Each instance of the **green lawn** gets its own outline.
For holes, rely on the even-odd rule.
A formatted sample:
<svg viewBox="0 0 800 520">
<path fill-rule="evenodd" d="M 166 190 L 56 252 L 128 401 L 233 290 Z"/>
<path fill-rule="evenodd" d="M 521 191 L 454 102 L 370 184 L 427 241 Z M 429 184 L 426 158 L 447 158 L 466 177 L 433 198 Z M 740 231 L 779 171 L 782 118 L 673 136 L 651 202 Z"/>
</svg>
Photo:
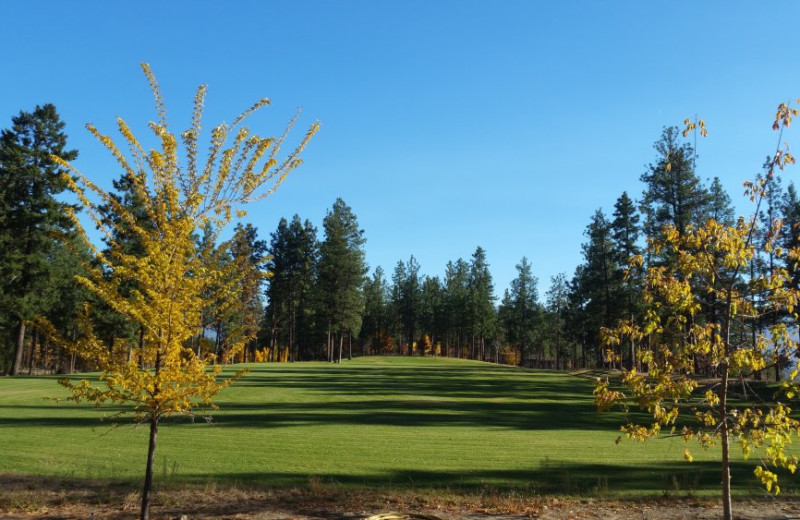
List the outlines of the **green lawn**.
<svg viewBox="0 0 800 520">
<path fill-rule="evenodd" d="M 471 491 L 484 489 L 563 494 L 633 495 L 695 492 L 717 494 L 719 481 L 718 452 L 694 449 L 695 463 L 683 462 L 683 442 L 677 438 L 656 440 L 641 444 L 625 440 L 615 445 L 618 427 L 624 420 L 622 413 L 597 413 L 592 404 L 592 380 L 562 373 L 526 370 L 458 360 L 387 357 L 369 357 L 341 363 L 252 364 L 248 375 L 220 395 L 213 425 L 180 418 L 164 424 L 160 430 L 156 477 L 162 482 L 195 482 L 214 485 L 306 486 L 311 482 L 395 489 L 430 488 Z M 143 478 L 148 429 L 122 421 L 117 429 L 99 419 L 110 410 L 44 400 L 43 396 L 65 396 L 55 377 L 0 378 L 0 473 L 133 481 Z M 733 486 L 738 493 L 761 493 L 752 476 L 752 464 L 736 460 Z M 798 478 L 782 474 L 781 485 L 785 492 L 797 488 Z"/>
</svg>

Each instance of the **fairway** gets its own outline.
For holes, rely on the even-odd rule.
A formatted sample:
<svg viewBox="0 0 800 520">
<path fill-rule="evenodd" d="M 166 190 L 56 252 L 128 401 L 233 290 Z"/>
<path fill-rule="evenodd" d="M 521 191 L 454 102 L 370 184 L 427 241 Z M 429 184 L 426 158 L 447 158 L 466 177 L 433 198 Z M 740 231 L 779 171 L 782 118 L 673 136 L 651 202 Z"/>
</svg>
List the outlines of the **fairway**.
<svg viewBox="0 0 800 520">
<path fill-rule="evenodd" d="M 213 414 L 213 424 L 180 418 L 165 422 L 160 430 L 156 467 L 157 482 L 284 487 L 326 484 L 387 489 L 431 488 L 470 491 L 485 489 L 516 491 L 533 494 L 660 495 L 667 493 L 718 493 L 717 452 L 694 449 L 695 463 L 683 462 L 681 438 L 660 439 L 641 444 L 625 440 L 615 444 L 624 416 L 619 412 L 599 414 L 592 405 L 592 379 L 560 372 L 534 371 L 470 361 L 434 358 L 367 357 L 341 363 L 250 364 L 250 373 L 218 397 L 219 411 Z M 0 459 L 1 473 L 140 482 L 144 471 L 148 429 L 120 419 L 118 428 L 99 419 L 115 410 L 46 400 L 42 396 L 66 396 L 53 377 L 0 378 L 0 440 L 4 454 Z M 752 476 L 752 463 L 734 462 L 734 487 L 737 493 L 762 494 Z M 781 485 L 785 493 L 797 488 L 797 477 L 781 475 Z"/>
</svg>

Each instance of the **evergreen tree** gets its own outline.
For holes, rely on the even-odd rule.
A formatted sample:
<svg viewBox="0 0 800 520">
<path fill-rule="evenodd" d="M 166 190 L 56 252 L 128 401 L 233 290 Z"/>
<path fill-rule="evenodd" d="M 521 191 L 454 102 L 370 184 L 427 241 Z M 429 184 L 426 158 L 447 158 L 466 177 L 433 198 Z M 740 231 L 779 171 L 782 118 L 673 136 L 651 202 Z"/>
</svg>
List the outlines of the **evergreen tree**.
<svg viewBox="0 0 800 520">
<path fill-rule="evenodd" d="M 782 246 L 790 253 L 787 254 L 784 266 L 787 270 L 789 274 L 790 286 L 795 289 L 800 289 L 800 258 L 792 255 L 791 251 L 800 251 L 800 197 L 795 187 L 794 183 L 789 183 L 781 204 L 781 218 L 783 223 L 782 238 Z"/>
<path fill-rule="evenodd" d="M 235 228 L 233 237 L 228 245 L 232 261 L 238 271 L 235 292 L 233 311 L 229 313 L 226 326 L 232 333 L 225 336 L 237 336 L 231 340 L 235 343 L 244 344 L 243 355 L 243 362 L 249 361 L 249 354 L 254 351 L 254 342 L 259 331 L 260 319 L 263 313 L 263 303 L 261 299 L 262 286 L 267 273 L 266 258 L 267 245 L 265 241 L 258 239 L 257 229 L 249 223 L 245 225 L 237 224 Z"/>
<path fill-rule="evenodd" d="M 485 360 L 487 339 L 493 333 L 495 317 L 494 299 L 495 301 L 494 289 L 488 263 L 486 257 L 485 251 L 479 245 L 472 256 L 470 267 L 469 290 L 469 303 L 471 338 L 471 358 Z"/>
<path fill-rule="evenodd" d="M 449 345 L 453 344 L 458 358 L 462 357 L 464 343 L 465 345 L 468 329 L 469 274 L 469 265 L 460 257 L 455 263 L 451 261 L 446 265 L 444 286 L 445 290 L 444 301 L 446 316 L 445 320 L 447 331 L 447 345 L 446 349 L 449 353 Z"/>
<path fill-rule="evenodd" d="M 392 297 L 399 321 L 400 328 L 408 349 L 408 355 L 413 355 L 413 348 L 420 322 L 421 306 L 421 295 L 420 266 L 413 254 L 405 264 L 401 261 L 397 263 L 393 277 Z M 424 356 L 424 348 L 420 354 Z"/>
<path fill-rule="evenodd" d="M 61 176 L 66 169 L 52 161 L 51 156 L 57 156 L 69 161 L 77 157 L 77 151 L 67 149 L 67 138 L 63 124 L 53 104 L 38 106 L 31 112 L 21 112 L 12 119 L 12 127 L 0 132 L 0 234 L 0 248 L 3 252 L 0 262 L 0 299 L 5 310 L 4 321 L 17 329 L 13 356 L 8 356 L 10 349 L 5 348 L 1 363 L 6 367 L 10 364 L 11 375 L 20 373 L 26 334 L 26 325 L 36 314 L 46 314 L 45 303 L 40 296 L 43 288 L 48 286 L 53 272 L 49 259 L 59 235 L 65 238 L 71 227 L 67 205 L 55 199 L 67 186 Z"/>
<path fill-rule="evenodd" d="M 426 276 L 422 284 L 420 299 L 420 326 L 423 333 L 429 340 L 432 351 L 435 352 L 437 344 L 441 342 L 442 337 L 445 333 L 444 326 L 444 289 L 439 278 Z"/>
<path fill-rule="evenodd" d="M 564 273 L 559 273 L 558 275 L 551 277 L 551 284 L 547 294 L 547 301 L 546 303 L 550 332 L 554 338 L 554 342 L 553 349 L 555 357 L 555 368 L 560 369 L 563 367 L 562 362 L 565 352 L 564 329 L 565 321 L 564 316 L 567 310 L 568 304 L 569 288 Z"/>
<path fill-rule="evenodd" d="M 724 189 L 718 177 L 714 177 L 708 191 L 708 197 L 706 207 L 706 218 L 712 218 L 723 225 L 732 226 L 735 222 L 735 213 L 730 196 Z"/>
<path fill-rule="evenodd" d="M 273 274 L 268 280 L 267 293 L 268 300 L 262 334 L 264 341 L 270 345 L 274 356 L 282 345 L 289 349 L 289 359 L 309 359 L 315 356 L 314 347 L 316 340 L 315 319 L 316 313 L 315 296 L 313 292 L 318 259 L 318 245 L 316 237 L 316 228 L 307 220 L 303 223 L 299 216 L 295 215 L 290 224 L 283 218 L 272 236 L 269 248 L 270 258 L 267 269 Z"/>
<path fill-rule="evenodd" d="M 510 289 L 507 300 L 504 298 L 507 308 L 504 312 L 507 317 L 506 324 L 507 342 L 519 350 L 519 358 L 520 364 L 524 364 L 527 356 L 533 350 L 535 334 L 540 321 L 541 310 L 538 301 L 538 280 L 532 273 L 532 268 L 526 257 L 523 257 L 520 263 L 516 266 L 517 276 L 511 283 Z"/>
<path fill-rule="evenodd" d="M 580 367 L 587 367 L 586 357 L 587 347 L 589 340 L 590 330 L 586 313 L 586 309 L 588 302 L 588 298 L 584 283 L 586 278 L 584 274 L 585 268 L 584 264 L 577 267 L 569 284 L 568 303 L 565 319 L 566 327 L 568 334 L 572 341 L 573 349 L 573 358 Z M 578 346 L 580 346 L 580 361 L 578 364 Z"/>
<path fill-rule="evenodd" d="M 379 266 L 375 270 L 372 277 L 365 281 L 364 292 L 365 307 L 360 334 L 360 340 L 362 348 L 362 354 L 380 354 L 384 340 L 389 334 L 389 300 L 388 289 L 383 269 Z"/>
<path fill-rule="evenodd" d="M 611 234 L 611 228 L 602 210 L 597 209 L 585 233 L 589 241 L 583 244 L 584 267 L 581 280 L 582 290 L 586 299 L 585 313 L 588 324 L 589 330 L 594 332 L 589 338 L 595 350 L 597 366 L 603 365 L 604 360 L 604 353 L 601 346 L 599 334 L 600 329 L 614 324 L 618 315 L 618 309 L 614 306 L 617 288 L 614 284 L 618 267 Z"/>
<path fill-rule="evenodd" d="M 679 144 L 679 130 L 675 127 L 668 127 L 663 130 L 661 138 L 654 145 L 657 155 L 656 161 L 648 166 L 646 171 L 641 177 L 641 181 L 646 185 L 641 202 L 641 210 L 645 217 L 644 230 L 648 237 L 660 236 L 664 225 L 674 225 L 679 235 L 683 236 L 690 224 L 700 222 L 705 214 L 708 196 L 694 170 L 694 149 L 687 143 Z"/>
<path fill-rule="evenodd" d="M 615 204 L 614 218 L 610 226 L 613 259 L 616 266 L 613 281 L 615 291 L 613 304 L 616 309 L 615 316 L 624 317 L 631 320 L 636 320 L 641 311 L 642 272 L 639 268 L 631 264 L 631 260 L 642 253 L 639 243 L 640 230 L 639 225 L 639 217 L 632 201 L 624 191 Z M 629 370 L 634 366 L 636 358 L 636 344 L 631 339 L 625 347 L 626 352 L 622 356 Z"/>
<path fill-rule="evenodd" d="M 338 197 L 323 221 L 325 238 L 320 246 L 319 279 L 323 315 L 327 318 L 328 336 L 328 360 L 333 361 L 341 361 L 345 335 L 349 338 L 359 332 L 364 305 L 362 288 L 367 269 L 363 247 L 365 240 L 363 230 L 359 229 L 356 217 L 342 199 Z"/>
</svg>

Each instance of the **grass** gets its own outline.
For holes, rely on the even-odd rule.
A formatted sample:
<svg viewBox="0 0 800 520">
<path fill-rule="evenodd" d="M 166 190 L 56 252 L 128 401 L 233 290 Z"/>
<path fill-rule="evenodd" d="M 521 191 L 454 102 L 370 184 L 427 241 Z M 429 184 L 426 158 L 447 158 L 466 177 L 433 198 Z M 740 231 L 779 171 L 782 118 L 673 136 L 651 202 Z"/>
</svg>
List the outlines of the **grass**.
<svg viewBox="0 0 800 520">
<path fill-rule="evenodd" d="M 250 365 L 250 374 L 220 395 L 213 425 L 180 418 L 165 423 L 159 431 L 156 485 L 243 486 L 281 489 L 325 487 L 398 491 L 576 495 L 627 497 L 697 494 L 715 496 L 719 488 L 718 451 L 694 449 L 695 463 L 683 462 L 683 442 L 678 438 L 656 440 L 643 444 L 623 440 L 615 445 L 619 425 L 626 420 L 620 412 L 598 414 L 592 403 L 592 378 L 562 373 L 526 370 L 460 360 L 385 357 L 366 357 L 336 365 L 317 363 Z M 123 422 L 115 428 L 99 419 L 114 410 L 44 400 L 42 396 L 66 396 L 53 377 L 0 378 L 0 474 L 136 484 L 143 478 L 148 428 Z M 734 492 L 762 495 L 752 475 L 753 463 L 734 460 Z M 798 477 L 780 475 L 784 493 L 797 489 Z"/>
</svg>

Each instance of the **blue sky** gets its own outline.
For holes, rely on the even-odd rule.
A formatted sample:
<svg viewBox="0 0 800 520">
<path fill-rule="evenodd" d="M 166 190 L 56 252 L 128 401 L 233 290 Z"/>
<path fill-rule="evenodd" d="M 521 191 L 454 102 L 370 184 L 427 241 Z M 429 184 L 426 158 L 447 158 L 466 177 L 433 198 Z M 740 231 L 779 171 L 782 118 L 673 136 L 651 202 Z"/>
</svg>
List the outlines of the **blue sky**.
<svg viewBox="0 0 800 520">
<path fill-rule="evenodd" d="M 274 196 L 250 208 L 248 219 L 266 239 L 281 217 L 296 213 L 320 226 L 324 213 L 340 195 L 353 209 L 366 233 L 368 263 L 391 272 L 397 261 L 415 254 L 425 274 L 442 275 L 446 261 L 470 256 L 478 244 L 487 250 L 498 298 L 509 283 L 522 256 L 530 258 L 543 295 L 551 276 L 564 271 L 569 278 L 580 261 L 584 230 L 597 207 L 609 212 L 624 189 L 637 199 L 643 188 L 639 180 L 662 128 L 697 114 L 708 122 L 709 138 L 699 143 L 698 173 L 703 179 L 719 176 L 741 213 L 747 210 L 740 183 L 756 173 L 777 142 L 770 127 L 776 104 L 800 97 L 800 41 L 794 24 L 800 15 L 800 2 L 442 2 L 428 1 L 212 2 L 1 2 L 0 127 L 8 127 L 13 114 L 47 102 L 54 102 L 66 123 L 71 145 L 80 151 L 77 167 L 104 186 L 120 174 L 102 148 L 82 128 L 87 121 L 110 133 L 119 115 L 142 133 L 148 120 L 155 119 L 149 90 L 137 64 L 149 61 L 161 82 L 174 130 L 186 128 L 194 90 L 201 83 L 209 84 L 204 126 L 230 120 L 259 97 L 270 97 L 274 105 L 249 122 L 255 132 L 275 134 L 300 105 L 304 109 L 295 137 L 317 118 L 323 126 L 305 154 L 305 163 Z"/>
</svg>

